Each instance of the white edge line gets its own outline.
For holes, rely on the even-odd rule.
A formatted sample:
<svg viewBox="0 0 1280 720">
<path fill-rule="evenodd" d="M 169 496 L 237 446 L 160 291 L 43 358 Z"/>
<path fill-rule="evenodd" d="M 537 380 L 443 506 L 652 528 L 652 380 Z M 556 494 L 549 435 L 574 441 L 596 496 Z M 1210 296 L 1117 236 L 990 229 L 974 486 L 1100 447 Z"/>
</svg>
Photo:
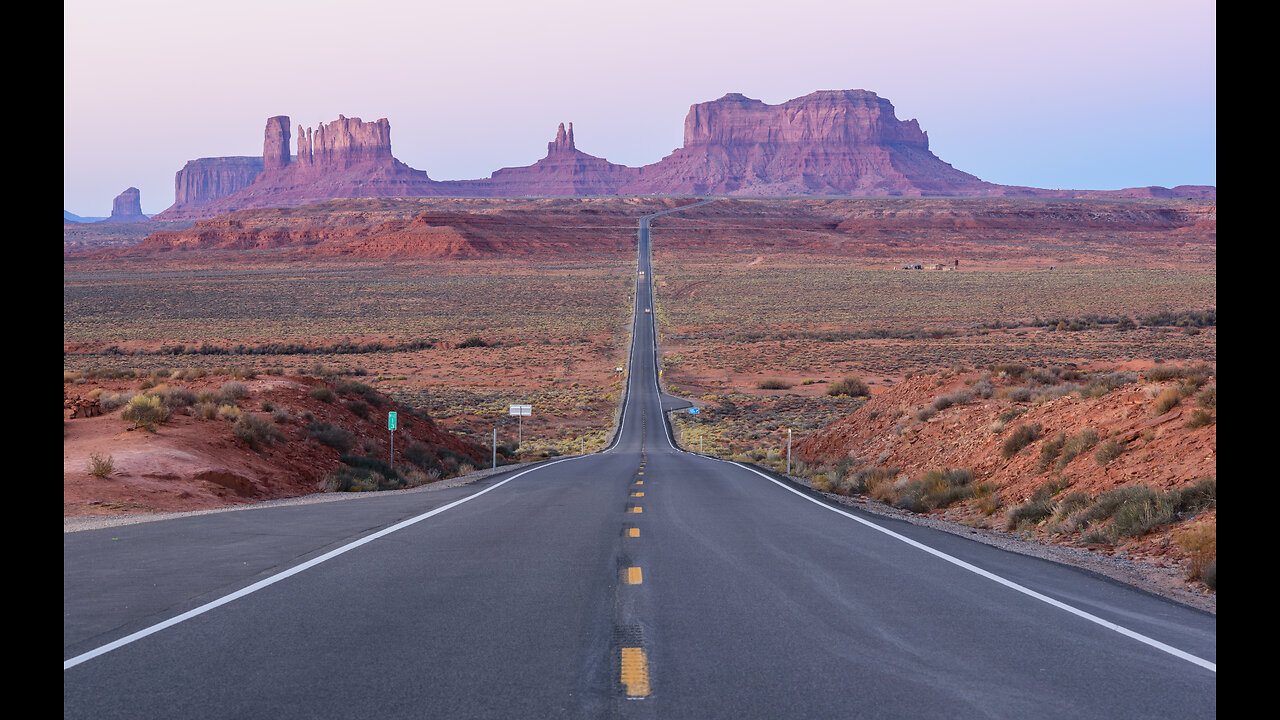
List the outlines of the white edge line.
<svg viewBox="0 0 1280 720">
<path fill-rule="evenodd" d="M 1216 663 L 1201 658 L 1042 594 L 888 529 L 866 519 L 827 504 L 809 496 L 749 466 L 708 456 L 702 456 L 746 469 L 814 504 L 844 516 L 914 547 L 990 580 L 1138 641 L 1216 673 Z"/>
<path fill-rule="evenodd" d="M 483 495 L 527 473 L 569 460 L 579 459 L 587 456 L 572 456 L 526 469 L 472 495 L 462 498 L 359 539 L 298 565 L 259 581 L 227 595 L 171 618 L 64 661 L 64 671 L 72 667 L 214 609 L 255 592 L 370 542 L 405 528 Z"/>
</svg>

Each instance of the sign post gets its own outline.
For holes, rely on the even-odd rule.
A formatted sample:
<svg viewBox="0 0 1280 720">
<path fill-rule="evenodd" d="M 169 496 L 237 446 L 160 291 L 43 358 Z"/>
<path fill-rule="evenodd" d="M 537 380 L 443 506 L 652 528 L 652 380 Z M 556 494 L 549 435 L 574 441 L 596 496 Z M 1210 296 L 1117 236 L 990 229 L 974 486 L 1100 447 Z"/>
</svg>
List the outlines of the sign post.
<svg viewBox="0 0 1280 720">
<path fill-rule="evenodd" d="M 391 454 L 389 466 L 393 469 L 394 467 L 394 433 L 397 428 L 397 413 L 391 410 L 388 414 L 388 427 L 390 434 L 390 440 Z"/>
<path fill-rule="evenodd" d="M 522 450 L 522 417 L 531 415 L 531 405 L 523 404 L 521 405 L 513 404 L 509 406 L 509 415 L 518 417 L 518 450 Z"/>
</svg>

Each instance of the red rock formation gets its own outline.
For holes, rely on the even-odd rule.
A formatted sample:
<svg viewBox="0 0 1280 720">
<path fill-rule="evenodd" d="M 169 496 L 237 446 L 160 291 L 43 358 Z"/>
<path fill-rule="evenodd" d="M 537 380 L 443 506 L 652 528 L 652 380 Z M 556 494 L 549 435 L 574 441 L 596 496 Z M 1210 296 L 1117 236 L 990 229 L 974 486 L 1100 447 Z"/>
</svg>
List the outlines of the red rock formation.
<svg viewBox="0 0 1280 720">
<path fill-rule="evenodd" d="M 160 219 L 200 218 L 240 209 L 292 206 L 340 197 L 484 197 L 637 195 L 1025 196 L 1052 197 L 1216 197 L 1215 187 L 1137 188 L 1115 191 L 1052 190 L 992 184 L 954 168 L 931 153 L 927 135 L 916 120 L 899 121 L 890 102 L 867 90 L 818 91 L 774 106 L 733 92 L 717 100 L 693 105 L 686 118 L 684 145 L 657 163 L 637 168 L 618 165 L 577 150 L 571 125 L 560 125 L 545 158 L 530 166 L 499 169 L 486 179 L 436 182 L 392 157 L 389 122 L 385 118 L 369 123 L 339 115 L 338 120 L 312 129 L 297 128 L 297 161 L 289 161 L 289 117 L 279 115 L 268 120 L 259 172 L 245 179 L 250 170 L 241 163 L 239 175 L 215 164 L 204 164 L 179 173 L 175 205 L 160 215 Z M 211 158 L 198 163 L 234 158 Z"/>
<path fill-rule="evenodd" d="M 263 171 L 263 158 L 251 156 L 204 158 L 188 161 L 184 167 L 175 174 L 175 202 L 172 206 L 153 218 L 157 220 L 179 219 L 183 217 L 204 217 L 199 209 L 248 185 Z"/>
<path fill-rule="evenodd" d="M 951 167 L 929 152 L 927 136 L 915 120 L 899 121 L 891 103 L 866 90 L 819 91 L 774 107 L 734 92 L 715 101 L 693 105 L 686 118 L 684 146 L 654 165 L 645 166 L 638 181 L 622 188 L 623 195 L 668 192 L 731 195 L 980 195 L 997 187 Z"/>
<path fill-rule="evenodd" d="M 288 116 L 275 116 L 267 120 L 262 161 L 263 171 L 270 171 L 279 170 L 288 166 L 291 160 L 289 147 L 290 137 L 289 120 Z"/>
<path fill-rule="evenodd" d="M 118 195 L 113 201 L 113 209 L 111 215 L 102 222 L 117 223 L 143 222 L 149 219 L 142 212 L 140 205 L 140 191 L 134 187 L 130 187 Z"/>
<path fill-rule="evenodd" d="M 638 177 L 640 169 L 614 164 L 576 149 L 572 123 L 567 128 L 562 122 L 558 128 L 555 139 L 549 143 L 547 156 L 531 166 L 500 169 L 492 174 L 488 182 L 481 186 L 471 188 L 471 194 L 502 197 L 520 197 L 524 196 L 553 197 L 616 195 L 622 186 Z"/>
</svg>

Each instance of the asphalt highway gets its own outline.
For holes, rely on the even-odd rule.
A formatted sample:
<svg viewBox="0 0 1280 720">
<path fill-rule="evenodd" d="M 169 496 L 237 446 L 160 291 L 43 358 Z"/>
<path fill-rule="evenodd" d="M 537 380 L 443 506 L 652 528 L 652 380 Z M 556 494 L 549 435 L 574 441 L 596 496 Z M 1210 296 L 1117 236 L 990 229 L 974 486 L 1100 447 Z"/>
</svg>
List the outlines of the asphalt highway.
<svg viewBox="0 0 1280 720">
<path fill-rule="evenodd" d="M 1151 718 L 1203 718 L 1216 716 L 1216 617 L 1091 573 L 840 506 L 764 471 L 676 449 L 665 414 L 688 404 L 659 390 L 649 254 L 649 216 L 639 221 L 636 308 L 625 400 L 615 438 L 604 452 L 531 465 L 453 488 L 205 514 L 64 534 L 64 718 Z"/>
</svg>

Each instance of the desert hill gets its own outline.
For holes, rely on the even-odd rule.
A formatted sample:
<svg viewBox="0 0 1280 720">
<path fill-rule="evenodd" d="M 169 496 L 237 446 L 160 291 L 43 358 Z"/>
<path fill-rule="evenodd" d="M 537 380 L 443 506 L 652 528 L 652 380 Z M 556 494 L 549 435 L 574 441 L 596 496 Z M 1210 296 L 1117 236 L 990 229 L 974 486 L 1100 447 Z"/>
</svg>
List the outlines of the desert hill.
<svg viewBox="0 0 1280 720">
<path fill-rule="evenodd" d="M 156 371 L 150 374 L 120 373 L 93 376 L 78 374 L 64 383 L 64 517 L 205 510 L 336 490 L 374 490 L 416 486 L 490 465 L 490 451 L 440 429 L 430 417 L 402 407 L 355 379 L 281 375 L 244 376 L 211 372 Z M 131 420 L 129 398 L 151 399 L 165 418 L 148 430 Z M 398 410 L 394 465 L 391 461 L 387 411 Z"/>
</svg>

